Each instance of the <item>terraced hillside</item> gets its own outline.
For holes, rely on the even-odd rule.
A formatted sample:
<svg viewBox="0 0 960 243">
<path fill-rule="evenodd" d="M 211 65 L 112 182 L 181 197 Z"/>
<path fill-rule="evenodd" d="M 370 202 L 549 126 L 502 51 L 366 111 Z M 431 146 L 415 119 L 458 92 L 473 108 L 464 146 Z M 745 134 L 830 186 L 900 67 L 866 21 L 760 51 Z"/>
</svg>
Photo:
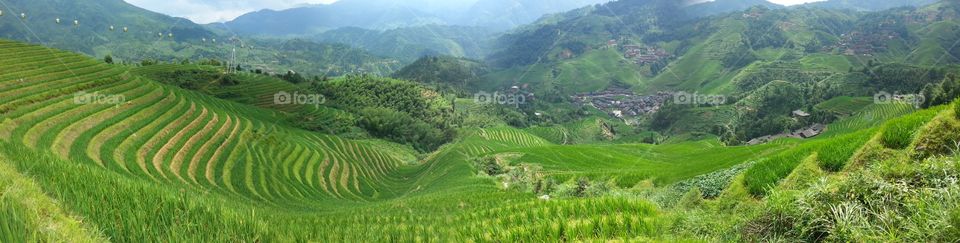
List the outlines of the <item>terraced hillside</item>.
<svg viewBox="0 0 960 243">
<path fill-rule="evenodd" d="M 297 129 L 277 122 L 283 118 L 270 104 L 244 104 L 154 81 L 124 66 L 109 65 L 75 54 L 9 41 L 0 43 L 0 117 L 0 241 L 78 241 L 262 242 L 589 241 L 678 241 L 689 240 L 742 241 L 823 239 L 852 242 L 858 232 L 874 240 L 949 241 L 950 230 L 960 227 L 944 214 L 958 212 L 958 167 L 951 145 L 960 139 L 956 108 L 937 107 L 913 113 L 911 107 L 871 105 L 842 122 L 830 126 L 835 134 L 812 140 L 754 146 L 725 146 L 713 140 L 655 145 L 563 145 L 568 135 L 585 129 L 571 127 L 522 130 L 508 127 L 464 129 L 458 140 L 424 156 L 420 163 L 409 163 L 415 155 L 381 141 L 354 141 Z M 237 85 L 243 92 L 273 90 L 268 80 Z M 514 157 L 509 163 L 483 168 L 475 162 L 490 157 Z M 877 189 L 897 196 L 868 204 Z M 866 215 L 866 209 L 885 213 L 883 218 Z M 812 211 L 782 211 L 820 205 Z M 601 182 L 618 178 L 614 186 Z M 842 228 L 844 221 L 858 228 Z M 843 221 L 849 214 L 858 220 Z M 157 66 L 153 71 L 174 67 Z M 720 192 L 706 194 L 713 187 Z"/>
<path fill-rule="evenodd" d="M 766 157 L 779 150 L 781 146 L 772 145 L 746 146 L 732 148 L 704 142 L 690 142 L 657 146 L 645 144 L 627 145 L 596 145 L 550 146 L 521 149 L 510 149 L 508 153 L 519 153 L 523 155 L 512 163 L 519 164 L 536 164 L 544 167 L 545 174 L 562 181 L 585 177 L 600 181 L 612 179 L 622 186 L 629 187 L 635 185 L 643 180 L 651 180 L 660 185 L 666 185 L 698 175 L 705 174 L 747 162 L 752 158 Z"/>
<path fill-rule="evenodd" d="M 289 82 L 264 74 L 256 74 L 244 72 L 227 72 L 226 67 L 207 65 L 158 64 L 134 68 L 133 73 L 159 81 L 175 85 L 178 83 L 188 89 L 195 90 L 221 98 L 241 103 L 253 105 L 258 107 L 284 111 L 294 111 L 302 106 L 296 105 L 282 105 L 274 103 L 274 95 L 281 91 L 291 93 L 301 90 L 301 88 Z M 189 80 L 193 78 L 201 79 L 203 80 Z"/>
<path fill-rule="evenodd" d="M 330 136 L 317 135 L 274 124 L 275 114 L 261 109 L 224 101 L 200 94 L 149 81 L 131 74 L 126 68 L 108 65 L 82 56 L 4 40 L 0 45 L 3 54 L 1 68 L 8 71 L 2 75 L 2 136 L 6 142 L 20 143 L 34 149 L 49 150 L 64 158 L 88 163 L 123 174 L 163 183 L 239 196 L 265 202 L 303 204 L 325 199 L 342 198 L 360 200 L 392 196 L 396 193 L 385 189 L 402 189 L 396 169 L 404 165 L 399 160 L 370 146 Z"/>
</svg>

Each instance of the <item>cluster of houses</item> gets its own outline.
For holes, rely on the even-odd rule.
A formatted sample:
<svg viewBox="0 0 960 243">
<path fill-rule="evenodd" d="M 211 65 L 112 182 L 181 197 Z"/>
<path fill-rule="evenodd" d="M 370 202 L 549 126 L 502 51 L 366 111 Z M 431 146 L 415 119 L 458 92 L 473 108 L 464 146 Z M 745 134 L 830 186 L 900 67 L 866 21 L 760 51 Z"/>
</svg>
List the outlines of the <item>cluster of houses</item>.
<svg viewBox="0 0 960 243">
<path fill-rule="evenodd" d="M 842 51 L 844 55 L 851 56 L 872 56 L 884 41 L 896 38 L 895 33 L 884 31 L 881 33 L 866 33 L 858 31 L 853 31 L 853 32 L 841 35 L 841 40 L 835 47 Z"/>
<path fill-rule="evenodd" d="M 877 50 L 882 49 L 886 42 L 894 39 L 898 37 L 897 28 L 899 20 L 889 19 L 879 23 L 879 30 L 873 31 L 854 31 L 841 35 L 841 38 L 836 47 L 843 52 L 844 55 L 853 56 L 872 56 Z"/>
<path fill-rule="evenodd" d="M 623 45 L 620 49 L 624 54 L 624 58 L 632 60 L 639 65 L 644 65 L 657 62 L 664 59 L 670 58 L 673 56 L 665 50 L 657 47 L 652 46 L 630 45 Z M 603 48 L 608 49 L 616 48 L 620 45 L 618 40 L 610 39 Z"/>
<path fill-rule="evenodd" d="M 777 139 L 784 138 L 794 138 L 805 139 L 815 137 L 821 134 L 826 130 L 826 126 L 819 123 L 817 123 L 810 126 L 788 133 L 783 133 L 781 134 L 764 136 L 752 139 L 746 144 L 753 145 L 766 143 Z M 792 112 L 793 119 L 801 119 L 806 118 L 811 116 L 811 114 L 805 111 L 801 110 L 796 110 Z"/>
<path fill-rule="evenodd" d="M 633 117 L 657 112 L 667 100 L 671 98 L 672 94 L 668 92 L 659 92 L 653 95 L 637 95 L 628 90 L 620 89 L 602 91 L 578 94 L 572 97 L 577 104 L 584 105 L 589 104 L 601 110 L 606 111 L 609 115 L 620 118 Z"/>
<path fill-rule="evenodd" d="M 794 138 L 805 139 L 815 137 L 821 134 L 826 130 L 826 126 L 822 124 L 817 123 L 805 128 L 800 129 L 789 133 L 783 133 L 781 134 L 764 136 L 752 139 L 746 144 L 754 145 L 766 143 L 782 138 Z"/>
<path fill-rule="evenodd" d="M 907 24 L 917 24 L 930 23 L 934 22 L 943 21 L 954 20 L 960 18 L 960 13 L 953 11 L 946 10 L 948 11 L 940 10 L 942 11 L 918 11 L 904 17 Z"/>
<path fill-rule="evenodd" d="M 672 55 L 662 49 L 655 47 L 648 46 L 644 47 L 637 45 L 624 45 L 623 48 L 624 56 L 625 58 L 634 60 L 636 64 L 640 65 L 644 65 L 654 63 L 664 59 L 670 58 Z"/>
</svg>

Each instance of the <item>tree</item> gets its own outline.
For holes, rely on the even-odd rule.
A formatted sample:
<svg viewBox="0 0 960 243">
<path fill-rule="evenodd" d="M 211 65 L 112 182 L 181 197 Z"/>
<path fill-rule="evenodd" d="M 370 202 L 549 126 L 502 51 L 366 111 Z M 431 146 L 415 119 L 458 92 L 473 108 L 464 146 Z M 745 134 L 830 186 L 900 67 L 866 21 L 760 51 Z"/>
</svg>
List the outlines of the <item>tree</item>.
<svg viewBox="0 0 960 243">
<path fill-rule="evenodd" d="M 111 55 L 106 55 L 104 58 L 104 62 L 109 64 L 113 64 L 114 62 L 114 61 Z"/>
<path fill-rule="evenodd" d="M 285 74 L 279 76 L 279 79 L 280 78 L 294 84 L 304 83 L 308 82 L 306 81 L 308 80 L 298 73 L 294 71 L 290 70 Z"/>
<path fill-rule="evenodd" d="M 588 179 L 584 177 L 579 177 L 576 182 L 577 186 L 575 190 L 575 196 L 579 197 L 583 197 L 586 196 L 586 192 L 590 185 L 590 184 Z"/>
<path fill-rule="evenodd" d="M 373 136 L 411 145 L 416 149 L 422 152 L 430 151 L 437 148 L 448 140 L 446 133 L 442 130 L 432 126 L 421 120 L 413 118 L 410 114 L 386 108 L 366 108 L 361 112 L 362 117 L 359 121 L 359 126 L 369 132 Z"/>
</svg>

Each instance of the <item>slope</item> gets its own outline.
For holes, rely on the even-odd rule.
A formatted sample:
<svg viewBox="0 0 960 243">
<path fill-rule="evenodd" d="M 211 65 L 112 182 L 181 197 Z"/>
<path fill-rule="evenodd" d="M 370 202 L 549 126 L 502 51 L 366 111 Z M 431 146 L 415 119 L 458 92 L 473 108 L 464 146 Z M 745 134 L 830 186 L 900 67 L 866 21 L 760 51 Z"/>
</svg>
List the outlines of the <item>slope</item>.
<svg viewBox="0 0 960 243">
<path fill-rule="evenodd" d="M 204 189 L 265 202 L 285 204 L 310 204 L 315 200 L 343 198 L 357 200 L 395 196 L 402 188 L 395 170 L 402 165 L 400 161 L 367 145 L 330 136 L 316 135 L 274 123 L 279 118 L 276 113 L 211 98 L 207 96 L 148 81 L 130 74 L 126 68 L 107 65 L 72 54 L 19 43 L 4 41 L 0 45 L 7 57 L 2 64 L 9 72 L 3 76 L 3 135 L 5 141 L 37 149 L 50 150 L 61 157 L 92 164 L 122 174 L 180 187 Z"/>
</svg>

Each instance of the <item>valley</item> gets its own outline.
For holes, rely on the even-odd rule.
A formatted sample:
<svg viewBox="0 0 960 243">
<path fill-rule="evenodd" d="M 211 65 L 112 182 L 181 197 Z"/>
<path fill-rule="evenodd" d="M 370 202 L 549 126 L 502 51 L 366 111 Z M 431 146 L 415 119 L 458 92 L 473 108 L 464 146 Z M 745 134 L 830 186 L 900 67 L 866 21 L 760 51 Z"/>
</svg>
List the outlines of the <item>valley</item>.
<svg viewBox="0 0 960 243">
<path fill-rule="evenodd" d="M 652 241 L 951 242 L 960 239 L 960 85 L 960 4 L 952 1 L 895 1 L 882 6 L 868 0 L 835 0 L 787 7 L 764 1 L 721 0 L 687 6 L 664 0 L 574 1 L 550 8 L 540 1 L 525 1 L 531 13 L 520 14 L 506 2 L 481 0 L 467 8 L 472 18 L 412 12 L 433 10 L 408 3 L 409 12 L 386 7 L 309 20 L 317 23 L 286 29 L 255 26 L 306 20 L 298 13 L 370 8 L 378 2 L 351 1 L 251 13 L 229 23 L 198 24 L 142 9 L 123 1 L 70 1 L 67 6 L 80 6 L 77 27 L 57 27 L 58 1 L 0 1 L 0 189 L 0 242 L 515 242 Z M 384 13 L 380 20 L 350 14 Z M 229 29 L 249 25 L 238 34 Z"/>
</svg>

